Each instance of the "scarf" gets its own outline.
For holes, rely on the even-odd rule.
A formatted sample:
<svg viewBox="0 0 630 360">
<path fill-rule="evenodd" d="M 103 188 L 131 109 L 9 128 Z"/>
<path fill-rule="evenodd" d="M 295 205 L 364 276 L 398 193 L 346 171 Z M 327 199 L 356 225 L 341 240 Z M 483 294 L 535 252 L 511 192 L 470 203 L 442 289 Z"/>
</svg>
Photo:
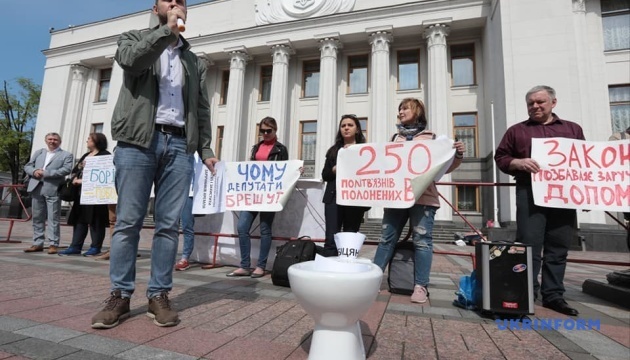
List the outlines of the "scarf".
<svg viewBox="0 0 630 360">
<path fill-rule="evenodd" d="M 404 137 L 408 141 L 413 140 L 414 136 L 418 134 L 425 130 L 426 124 L 424 124 L 416 122 L 416 123 L 406 125 L 400 124 L 396 124 L 396 125 L 398 129 L 398 133 L 399 135 Z"/>
</svg>

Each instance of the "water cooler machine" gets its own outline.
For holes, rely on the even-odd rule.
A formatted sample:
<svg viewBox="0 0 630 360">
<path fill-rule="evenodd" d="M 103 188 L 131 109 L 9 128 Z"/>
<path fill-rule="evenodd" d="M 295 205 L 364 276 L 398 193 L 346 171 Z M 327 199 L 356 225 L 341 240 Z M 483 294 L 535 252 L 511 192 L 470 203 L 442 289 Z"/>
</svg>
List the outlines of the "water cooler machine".
<svg viewBox="0 0 630 360">
<path fill-rule="evenodd" d="M 479 311 L 499 314 L 524 315 L 534 314 L 533 281 L 531 246 L 515 243 L 491 242 L 476 243 L 476 260 L 477 272 L 476 304 Z"/>
</svg>

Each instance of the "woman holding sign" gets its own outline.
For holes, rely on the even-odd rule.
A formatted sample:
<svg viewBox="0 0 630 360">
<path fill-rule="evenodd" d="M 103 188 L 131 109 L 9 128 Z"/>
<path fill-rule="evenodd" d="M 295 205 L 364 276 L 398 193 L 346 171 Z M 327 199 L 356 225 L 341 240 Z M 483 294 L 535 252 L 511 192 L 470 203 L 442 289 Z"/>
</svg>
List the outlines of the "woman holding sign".
<svg viewBox="0 0 630 360">
<path fill-rule="evenodd" d="M 64 251 L 59 252 L 59 256 L 80 254 L 89 229 L 92 241 L 89 250 L 82 254 L 84 256 L 94 256 L 101 253 L 101 249 L 105 236 L 106 228 L 109 223 L 108 205 L 80 205 L 82 177 L 85 164 L 85 159 L 90 156 L 94 156 L 111 155 L 107 149 L 107 137 L 101 133 L 92 133 L 88 136 L 87 143 L 88 152 L 81 157 L 71 172 L 75 192 L 75 198 L 68 219 L 68 224 L 73 226 L 73 236 L 71 245 Z"/>
<path fill-rule="evenodd" d="M 253 273 L 250 268 L 251 264 L 250 252 L 251 248 L 250 229 L 256 217 L 259 213 L 251 211 L 241 211 L 237 227 L 241 257 L 240 268 L 226 275 L 230 277 L 250 276 L 253 278 L 258 278 L 264 276 L 267 259 L 271 246 L 272 238 L 271 230 L 273 221 L 275 216 L 275 212 L 260 212 L 260 232 L 261 236 L 260 250 L 257 265 Z M 284 161 L 288 160 L 288 153 L 287 149 L 284 145 L 277 141 L 277 124 L 275 119 L 271 117 L 264 117 L 259 124 L 259 132 L 263 139 L 253 147 L 251 152 L 250 161 Z"/>
<path fill-rule="evenodd" d="M 366 141 L 362 131 L 360 123 L 356 115 L 350 114 L 348 115 L 343 115 L 340 121 L 338 132 L 335 139 L 335 144 L 327 151 L 325 164 L 322 173 L 322 179 L 327 182 L 323 200 L 325 208 L 326 234 L 324 248 L 324 254 L 327 256 L 337 256 L 337 250 L 334 238 L 334 234 L 343 230 L 345 232 L 358 232 L 363 218 L 364 212 L 370 208 L 361 207 L 337 205 L 336 200 L 336 172 L 337 156 L 339 149 L 355 144 L 365 143 Z"/>
<path fill-rule="evenodd" d="M 429 295 L 427 288 L 432 261 L 432 233 L 435 214 L 440 205 L 438 192 L 434 182 L 427 189 L 411 208 L 406 209 L 384 208 L 381 239 L 373 262 L 384 270 L 394 254 L 395 246 L 409 217 L 413 231 L 413 240 L 415 251 L 414 290 L 410 300 L 415 303 L 425 303 Z M 398 106 L 398 118 L 401 124 L 397 124 L 398 131 L 391 140 L 395 142 L 410 141 L 429 141 L 435 139 L 436 135 L 427 129 L 427 122 L 424 104 L 416 98 L 405 98 Z M 453 146 L 456 150 L 455 159 L 447 171 L 449 173 L 456 169 L 461 164 L 465 147 L 462 142 L 456 141 Z"/>
</svg>

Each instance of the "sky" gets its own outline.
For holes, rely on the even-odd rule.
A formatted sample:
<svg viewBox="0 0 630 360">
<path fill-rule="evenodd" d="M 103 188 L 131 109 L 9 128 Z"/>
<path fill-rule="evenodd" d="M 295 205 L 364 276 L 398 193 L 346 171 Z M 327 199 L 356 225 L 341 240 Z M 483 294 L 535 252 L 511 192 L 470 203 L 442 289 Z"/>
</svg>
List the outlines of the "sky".
<svg viewBox="0 0 630 360">
<path fill-rule="evenodd" d="M 137 12 L 151 9 L 154 0 L 0 0 L 0 6 L 4 15 L 0 27 L 3 34 L 2 56 L 0 62 L 0 86 L 5 80 L 12 85 L 17 77 L 26 77 L 41 85 L 43 80 L 45 60 L 42 50 L 47 49 L 50 43 L 50 28 L 60 29 L 67 28 L 69 24 L 75 26 Z M 209 0 L 189 0 L 188 5 L 193 5 Z"/>
</svg>

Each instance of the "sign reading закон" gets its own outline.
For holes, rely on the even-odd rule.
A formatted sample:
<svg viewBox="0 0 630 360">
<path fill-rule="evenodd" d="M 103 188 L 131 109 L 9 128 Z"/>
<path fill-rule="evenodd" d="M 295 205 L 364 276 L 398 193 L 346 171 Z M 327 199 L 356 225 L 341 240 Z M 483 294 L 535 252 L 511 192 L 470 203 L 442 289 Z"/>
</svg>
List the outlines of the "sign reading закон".
<svg viewBox="0 0 630 360">
<path fill-rule="evenodd" d="M 630 212 L 630 140 L 599 142 L 578 140 L 563 138 L 540 138 L 532 140 L 532 151 L 531 158 L 537 161 L 541 169 L 538 173 L 531 175 L 535 205 L 549 207 Z"/>
<path fill-rule="evenodd" d="M 363 144 L 350 146 L 339 150 L 336 171 L 337 204 L 359 206 L 378 206 L 392 208 L 410 208 L 433 181 L 437 181 L 444 174 L 451 164 L 455 153 L 452 139 L 439 138 L 435 140 Z"/>
</svg>

